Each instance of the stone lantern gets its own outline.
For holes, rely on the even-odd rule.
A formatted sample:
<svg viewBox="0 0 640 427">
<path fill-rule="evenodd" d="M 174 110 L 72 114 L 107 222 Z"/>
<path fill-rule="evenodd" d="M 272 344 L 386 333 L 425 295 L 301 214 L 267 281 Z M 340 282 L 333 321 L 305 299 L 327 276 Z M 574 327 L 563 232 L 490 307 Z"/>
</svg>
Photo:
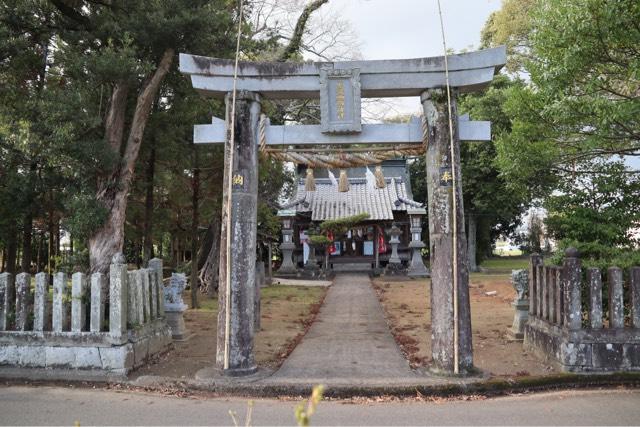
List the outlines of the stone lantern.
<svg viewBox="0 0 640 427">
<path fill-rule="evenodd" d="M 421 252 L 424 247 L 426 247 L 422 240 L 422 215 L 426 214 L 425 209 L 421 208 L 417 209 L 408 210 L 410 221 L 411 242 L 409 243 L 409 247 L 411 250 L 411 258 L 408 270 L 407 275 L 411 277 L 429 277 L 430 273 L 424 264 Z"/>
<path fill-rule="evenodd" d="M 401 260 L 398 254 L 398 248 L 400 241 L 399 237 L 402 233 L 401 229 L 394 223 L 391 228 L 390 232 L 391 238 L 389 242 L 392 247 L 392 253 L 389 259 L 389 264 L 400 264 Z"/>
<path fill-rule="evenodd" d="M 295 249 L 295 244 L 293 241 L 293 221 L 295 217 L 295 210 L 282 210 L 278 212 L 278 214 L 282 221 L 282 243 L 279 245 L 282 252 L 282 263 L 278 271 L 278 274 L 296 274 L 297 270 L 295 265 L 292 260 L 293 252 Z"/>
</svg>

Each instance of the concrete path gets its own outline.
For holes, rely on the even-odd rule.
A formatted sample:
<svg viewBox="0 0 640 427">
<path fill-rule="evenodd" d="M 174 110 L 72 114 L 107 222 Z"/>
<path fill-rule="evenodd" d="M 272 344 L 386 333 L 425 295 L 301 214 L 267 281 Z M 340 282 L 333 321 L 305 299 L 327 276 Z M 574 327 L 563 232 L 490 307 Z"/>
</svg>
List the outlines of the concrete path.
<svg viewBox="0 0 640 427">
<path fill-rule="evenodd" d="M 393 339 L 384 317 L 383 310 L 372 287 L 368 276 L 364 274 L 341 274 L 336 277 L 333 285 L 329 290 L 322 308 L 310 330 L 277 372 L 265 382 L 344 384 L 381 384 L 415 380 L 420 377 L 409 368 L 408 363 Z"/>
<path fill-rule="evenodd" d="M 311 418 L 311 425 L 518 425 L 635 425 L 640 419 L 640 390 L 567 391 L 471 401 L 440 401 L 433 403 L 412 400 L 375 403 L 371 400 L 349 401 L 322 401 Z M 238 398 L 208 399 L 199 397 L 182 398 L 141 393 L 104 390 L 14 386 L 0 389 L 0 425 L 73 425 L 76 421 L 84 425 L 233 425 L 229 410 L 236 412 L 239 425 L 245 425 L 247 400 Z M 297 401 L 255 400 L 250 425 L 296 425 L 294 411 Z"/>
</svg>

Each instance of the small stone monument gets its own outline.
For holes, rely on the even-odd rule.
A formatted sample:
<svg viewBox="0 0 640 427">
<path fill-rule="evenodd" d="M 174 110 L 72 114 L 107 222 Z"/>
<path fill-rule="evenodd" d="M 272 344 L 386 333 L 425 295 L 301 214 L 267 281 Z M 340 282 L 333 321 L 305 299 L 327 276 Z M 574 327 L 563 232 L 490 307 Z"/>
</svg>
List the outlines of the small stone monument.
<svg viewBox="0 0 640 427">
<path fill-rule="evenodd" d="M 406 274 L 406 268 L 403 266 L 402 261 L 398 253 L 398 247 L 400 243 L 400 235 L 402 234 L 402 230 L 394 223 L 391 228 L 389 233 L 391 237 L 389 241 L 392 249 L 392 252 L 385 270 L 385 275 L 402 275 Z"/>
<path fill-rule="evenodd" d="M 521 270 L 512 270 L 512 285 L 517 293 L 516 297 L 512 304 L 515 309 L 514 319 L 512 327 L 508 331 L 511 338 L 514 340 L 522 341 L 524 338 L 524 327 L 528 321 L 529 299 L 528 291 L 529 289 L 529 279 L 528 270 L 523 269 Z"/>
<path fill-rule="evenodd" d="M 164 288 L 164 308 L 167 321 L 172 331 L 172 338 L 175 340 L 184 340 L 187 334 L 183 316 L 184 311 L 189 307 L 183 302 L 182 295 L 186 285 L 186 277 L 184 273 L 172 273 L 169 285 Z"/>
</svg>

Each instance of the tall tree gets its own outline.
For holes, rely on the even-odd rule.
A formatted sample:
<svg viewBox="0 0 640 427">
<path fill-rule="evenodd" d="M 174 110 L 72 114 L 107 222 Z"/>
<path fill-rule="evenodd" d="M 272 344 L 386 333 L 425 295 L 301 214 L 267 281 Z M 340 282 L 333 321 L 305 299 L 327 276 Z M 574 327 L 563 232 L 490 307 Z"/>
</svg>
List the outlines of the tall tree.
<svg viewBox="0 0 640 427">
<path fill-rule="evenodd" d="M 127 201 L 146 128 L 154 103 L 160 104 L 156 110 L 171 108 L 163 100 L 173 89 L 164 84 L 168 74 L 178 74 L 175 59 L 178 51 L 196 51 L 217 56 L 227 56 L 233 44 L 230 35 L 237 15 L 234 2 L 223 0 L 201 0 L 197 1 L 171 0 L 160 2 L 145 0 L 133 2 L 117 0 L 107 2 L 86 0 L 80 1 L 51 1 L 57 9 L 64 27 L 58 35 L 65 84 L 80 92 L 81 83 L 92 83 L 101 90 L 102 98 L 107 101 L 100 104 L 101 124 L 105 147 L 111 157 L 111 163 L 98 172 L 95 182 L 95 199 L 107 214 L 102 224 L 94 230 L 88 240 L 92 271 L 106 271 L 112 255 L 123 250 Z"/>
<path fill-rule="evenodd" d="M 638 47 L 640 43 L 640 5 L 634 0 L 611 1 L 601 0 L 538 0 L 519 20 L 527 20 L 529 54 L 524 66 L 530 77 L 529 85 L 513 88 L 505 108 L 513 118 L 513 132 L 498 140 L 498 154 L 503 172 L 523 186 L 533 185 L 548 192 L 558 175 L 570 170 L 583 161 L 611 155 L 637 156 L 640 152 L 640 58 Z"/>
</svg>

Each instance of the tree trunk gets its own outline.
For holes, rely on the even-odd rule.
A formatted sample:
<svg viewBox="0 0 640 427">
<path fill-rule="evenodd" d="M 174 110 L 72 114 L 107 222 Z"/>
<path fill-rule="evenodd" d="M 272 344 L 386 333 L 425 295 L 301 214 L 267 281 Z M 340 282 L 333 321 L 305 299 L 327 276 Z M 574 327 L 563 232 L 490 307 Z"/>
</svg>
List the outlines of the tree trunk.
<svg viewBox="0 0 640 427">
<path fill-rule="evenodd" d="M 199 278 L 205 289 L 208 297 L 213 298 L 217 292 L 218 286 L 219 255 L 220 243 L 221 224 L 218 215 L 216 215 L 207 232 L 208 240 L 208 244 L 203 244 L 201 249 L 203 253 L 206 253 L 206 257 L 200 267 Z"/>
<path fill-rule="evenodd" d="M 55 256 L 54 247 L 55 226 L 54 221 L 53 196 L 50 192 L 49 218 L 48 219 L 48 242 L 47 259 L 48 273 L 52 276 L 54 266 L 53 263 L 53 257 Z"/>
<path fill-rule="evenodd" d="M 38 234 L 38 244 L 36 264 L 36 271 L 38 272 L 42 271 L 42 256 L 44 236 L 42 232 L 39 233 Z"/>
<path fill-rule="evenodd" d="M 144 248 L 143 252 L 144 264 L 146 265 L 150 259 L 154 257 L 153 240 L 153 219 L 154 197 L 154 187 L 155 165 L 156 153 L 155 140 L 152 140 L 152 145 L 146 171 L 145 182 L 146 187 L 144 221 Z"/>
<path fill-rule="evenodd" d="M 21 270 L 24 272 L 30 272 L 31 268 L 32 256 L 32 244 L 33 218 L 32 209 L 30 205 L 27 209 L 23 222 L 22 256 Z"/>
<path fill-rule="evenodd" d="M 15 221 L 12 220 L 8 228 L 9 230 L 7 245 L 7 252 L 6 271 L 15 275 L 17 256 L 17 233 L 15 225 Z"/>
<path fill-rule="evenodd" d="M 199 205 L 200 171 L 198 164 L 198 152 L 197 147 L 193 144 L 193 163 L 192 196 L 192 217 L 191 240 L 191 298 L 192 308 L 198 308 L 198 300 L 197 296 L 199 288 L 197 255 L 198 245 Z"/>
<path fill-rule="evenodd" d="M 468 242 L 468 247 L 469 269 L 470 272 L 478 272 L 479 270 L 477 263 L 476 252 L 477 254 L 477 219 L 475 215 L 469 213 L 468 218 L 468 236 L 467 234 Z"/>
<path fill-rule="evenodd" d="M 116 84 L 112 95 L 105 125 L 107 141 L 116 154 L 122 152 L 121 161 L 108 179 L 102 179 L 98 185 L 97 198 L 104 206 L 108 210 L 109 214 L 104 224 L 89 240 L 91 273 L 100 272 L 107 275 L 112 256 L 123 251 L 124 237 L 124 227 L 127 203 L 127 196 L 129 192 L 140 147 L 153 102 L 157 95 L 161 84 L 173 61 L 174 53 L 173 49 L 168 49 L 164 53 L 157 69 L 146 83 L 142 91 L 138 96 L 129 134 L 124 149 L 120 150 L 124 131 L 125 116 L 128 87 L 123 83 Z"/>
</svg>

